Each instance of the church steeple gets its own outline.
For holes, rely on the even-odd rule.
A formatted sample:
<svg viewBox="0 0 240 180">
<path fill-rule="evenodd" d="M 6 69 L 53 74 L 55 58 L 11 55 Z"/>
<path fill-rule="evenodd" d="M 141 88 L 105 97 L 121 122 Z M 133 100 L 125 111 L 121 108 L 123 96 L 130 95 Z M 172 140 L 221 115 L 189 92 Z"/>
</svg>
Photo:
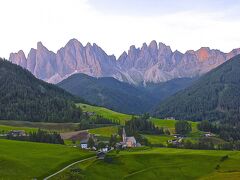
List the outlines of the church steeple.
<svg viewBox="0 0 240 180">
<path fill-rule="evenodd" d="M 126 135 L 125 128 L 124 127 L 122 133 L 122 137 L 124 144 L 126 141 Z"/>
</svg>

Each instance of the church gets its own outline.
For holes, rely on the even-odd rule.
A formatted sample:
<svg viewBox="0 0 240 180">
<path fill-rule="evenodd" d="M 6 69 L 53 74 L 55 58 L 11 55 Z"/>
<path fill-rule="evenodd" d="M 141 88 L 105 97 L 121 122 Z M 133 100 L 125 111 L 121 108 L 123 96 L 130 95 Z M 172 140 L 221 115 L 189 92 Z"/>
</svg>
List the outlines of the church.
<svg viewBox="0 0 240 180">
<path fill-rule="evenodd" d="M 131 136 L 133 137 L 127 137 L 126 134 L 124 127 L 123 130 L 122 135 L 123 143 L 122 141 L 123 145 L 123 146 L 128 147 L 137 147 L 137 143 L 135 137 Z"/>
</svg>

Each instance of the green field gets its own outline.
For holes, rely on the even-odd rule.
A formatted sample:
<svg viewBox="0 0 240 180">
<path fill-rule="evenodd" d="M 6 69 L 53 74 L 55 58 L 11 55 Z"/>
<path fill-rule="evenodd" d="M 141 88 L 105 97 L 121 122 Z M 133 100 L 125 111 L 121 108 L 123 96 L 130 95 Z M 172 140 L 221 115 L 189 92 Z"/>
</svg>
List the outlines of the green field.
<svg viewBox="0 0 240 180">
<path fill-rule="evenodd" d="M 97 114 L 95 115 L 100 115 L 104 117 L 104 118 L 113 119 L 111 120 L 116 120 L 120 121 L 121 124 L 123 124 L 126 122 L 124 121 L 130 120 L 132 116 L 130 115 L 125 114 L 116 112 L 103 107 L 91 106 L 92 105 L 82 104 L 76 104 L 79 106 L 84 110 L 82 111 L 89 112 L 93 112 Z"/>
<path fill-rule="evenodd" d="M 113 179 L 115 180 L 120 179 L 149 179 L 153 180 L 164 179 L 190 179 L 188 180 L 197 179 L 240 179 L 240 152 L 226 151 L 216 151 L 194 150 L 170 149 L 166 148 L 155 148 L 151 149 L 132 152 L 122 151 L 118 154 L 114 153 L 109 154 L 106 160 L 92 160 L 75 166 L 54 177 L 53 179 L 100 179 L 98 180 Z M 229 159 L 222 161 L 222 157 L 228 155 Z M 78 170 L 77 172 L 73 170 Z M 215 167 L 219 166 L 219 168 Z"/>
<path fill-rule="evenodd" d="M 161 144 L 166 146 L 167 145 L 167 141 L 170 140 L 174 139 L 174 137 L 165 135 L 144 135 L 144 137 L 146 137 L 150 143 L 154 145 L 158 145 Z"/>
<path fill-rule="evenodd" d="M 78 127 L 78 123 L 55 123 L 37 122 L 21 121 L 5 120 L 0 120 L 0 125 L 11 126 L 13 128 L 21 129 L 26 128 L 26 131 L 29 128 L 34 128 L 32 129 L 38 128 L 52 131 L 65 132 L 69 131 L 73 131 Z"/>
<path fill-rule="evenodd" d="M 0 139 L 0 179 L 14 179 L 12 180 L 19 179 L 24 180 L 36 178 L 42 179 L 44 177 L 58 170 L 74 161 L 88 157 L 94 154 L 84 151 L 82 151 L 76 148 L 69 147 L 62 145 L 58 145 L 38 143 L 8 140 Z"/>
<path fill-rule="evenodd" d="M 118 132 L 118 127 L 116 126 L 110 126 L 108 127 L 104 127 L 92 129 L 89 130 L 89 133 L 102 136 L 105 137 L 109 137 L 113 134 L 117 134 Z"/>
<path fill-rule="evenodd" d="M 12 130 L 24 130 L 26 132 L 33 132 L 38 130 L 38 128 L 21 127 L 11 126 L 4 125 L 0 125 L 0 133 L 6 133 Z"/>
<path fill-rule="evenodd" d="M 155 125 L 159 127 L 167 128 L 172 132 L 170 133 L 175 133 L 175 122 L 176 124 L 177 120 L 167 120 L 163 119 L 165 120 L 155 118 L 151 118 L 151 120 Z M 188 121 L 191 123 L 192 127 L 192 131 L 194 132 L 198 131 L 197 126 L 198 123 L 196 122 Z"/>
</svg>

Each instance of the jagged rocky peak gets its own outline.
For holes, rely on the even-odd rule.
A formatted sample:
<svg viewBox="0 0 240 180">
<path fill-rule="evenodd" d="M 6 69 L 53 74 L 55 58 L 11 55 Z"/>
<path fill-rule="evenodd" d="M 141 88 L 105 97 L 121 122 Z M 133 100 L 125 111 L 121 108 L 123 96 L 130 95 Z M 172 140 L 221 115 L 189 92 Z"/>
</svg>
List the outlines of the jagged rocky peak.
<svg viewBox="0 0 240 180">
<path fill-rule="evenodd" d="M 10 61 L 27 69 L 33 73 L 36 77 L 52 83 L 56 83 L 66 78 L 75 73 L 83 73 L 95 77 L 111 77 L 134 84 L 152 82 L 158 83 L 176 78 L 199 76 L 209 71 L 223 63 L 234 56 L 240 54 L 240 49 L 235 49 L 228 53 L 224 53 L 218 50 L 213 50 L 207 47 L 203 47 L 198 50 L 189 50 L 184 53 L 179 52 L 177 50 L 173 52 L 169 46 L 162 43 L 158 43 L 154 40 L 149 43 L 149 45 L 143 43 L 142 47 L 138 48 L 134 45 L 131 46 L 127 52 L 123 52 L 117 61 L 114 55 L 109 55 L 100 47 L 94 43 L 93 44 L 87 43 L 85 47 L 76 39 L 70 39 L 67 44 L 55 53 L 49 50 L 40 42 L 37 43 L 37 49 L 31 49 L 27 57 L 27 59 L 23 51 L 19 51 L 18 53 L 11 53 L 9 59 Z"/>
<path fill-rule="evenodd" d="M 196 53 L 198 57 L 200 62 L 208 60 L 208 59 L 210 55 L 210 48 L 208 47 L 204 47 L 200 48 L 200 49 L 196 51 Z"/>
<path fill-rule="evenodd" d="M 156 41 L 154 40 L 150 42 L 149 47 L 149 48 L 154 49 L 158 49 L 158 45 Z"/>
<path fill-rule="evenodd" d="M 24 68 L 26 68 L 27 62 L 27 60 L 25 54 L 25 53 L 21 50 L 16 53 L 11 53 L 9 59 L 12 60 L 13 63 L 21 66 Z"/>
</svg>

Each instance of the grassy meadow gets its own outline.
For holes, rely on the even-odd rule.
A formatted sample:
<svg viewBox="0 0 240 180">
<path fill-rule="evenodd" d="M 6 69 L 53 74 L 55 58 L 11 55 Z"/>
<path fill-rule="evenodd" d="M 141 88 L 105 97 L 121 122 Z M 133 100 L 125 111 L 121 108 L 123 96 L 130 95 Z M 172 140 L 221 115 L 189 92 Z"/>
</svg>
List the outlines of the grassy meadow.
<svg viewBox="0 0 240 180">
<path fill-rule="evenodd" d="M 146 137 L 150 143 L 154 145 L 158 145 L 161 144 L 166 146 L 167 145 L 167 141 L 170 140 L 175 139 L 171 136 L 165 135 L 144 135 L 145 139 Z"/>
<path fill-rule="evenodd" d="M 104 117 L 105 118 L 121 121 L 120 122 L 123 126 L 125 122 L 125 121 L 130 120 L 132 116 L 133 115 L 129 115 L 121 113 L 116 112 L 103 107 L 93 106 L 85 104 L 76 104 L 82 108 L 84 112 L 93 112 L 97 114 L 95 115 L 100 115 Z"/>
<path fill-rule="evenodd" d="M 16 178 L 21 180 L 37 178 L 41 179 L 46 176 L 58 170 L 74 161 L 78 160 L 83 159 L 92 155 L 92 153 L 80 150 L 79 149 L 62 145 L 58 145 L 38 143 L 18 141 L 0 139 L 0 179 L 11 179 L 15 180 Z"/>
<path fill-rule="evenodd" d="M 89 133 L 105 137 L 109 137 L 113 134 L 117 134 L 118 132 L 118 127 L 116 126 L 107 126 L 109 127 L 104 127 L 92 129 L 89 130 Z"/>
<path fill-rule="evenodd" d="M 3 129 L 3 126 L 8 126 L 10 130 L 15 130 L 15 128 L 19 130 L 19 129 L 28 131 L 32 129 L 33 130 L 38 129 L 38 128 L 47 130 L 51 131 L 64 132 L 73 131 L 77 128 L 78 124 L 76 123 L 55 123 L 37 122 L 21 121 L 7 120 L 0 120 L 0 127 L 2 126 Z M 4 128 L 7 129 L 7 128 L 8 127 Z"/>
<path fill-rule="evenodd" d="M 150 119 L 156 126 L 160 127 L 167 128 L 169 129 L 171 133 L 175 133 L 175 122 L 176 124 L 177 120 L 165 120 L 156 118 L 152 118 Z M 196 122 L 188 121 L 190 122 L 192 126 L 192 130 L 193 132 L 197 132 L 198 131 L 197 126 L 198 123 Z"/>
<path fill-rule="evenodd" d="M 53 178 L 54 179 L 103 179 L 132 179 L 130 180 L 139 179 L 149 179 L 153 180 L 164 179 L 181 179 L 185 180 L 200 179 L 240 179 L 240 166 L 239 162 L 240 158 L 240 152 L 228 151 L 187 150 L 179 149 L 156 148 L 130 152 L 126 151 L 121 151 L 118 155 L 114 152 L 110 153 L 105 160 L 92 160 L 72 167 Z M 224 160 L 223 159 L 227 154 L 228 158 Z M 77 174 L 74 170 L 78 169 Z"/>
<path fill-rule="evenodd" d="M 26 132 L 33 132 L 38 130 L 38 128 L 34 128 L 24 127 L 12 126 L 4 125 L 0 125 L 0 133 L 6 133 L 12 130 L 24 130 Z"/>
</svg>

